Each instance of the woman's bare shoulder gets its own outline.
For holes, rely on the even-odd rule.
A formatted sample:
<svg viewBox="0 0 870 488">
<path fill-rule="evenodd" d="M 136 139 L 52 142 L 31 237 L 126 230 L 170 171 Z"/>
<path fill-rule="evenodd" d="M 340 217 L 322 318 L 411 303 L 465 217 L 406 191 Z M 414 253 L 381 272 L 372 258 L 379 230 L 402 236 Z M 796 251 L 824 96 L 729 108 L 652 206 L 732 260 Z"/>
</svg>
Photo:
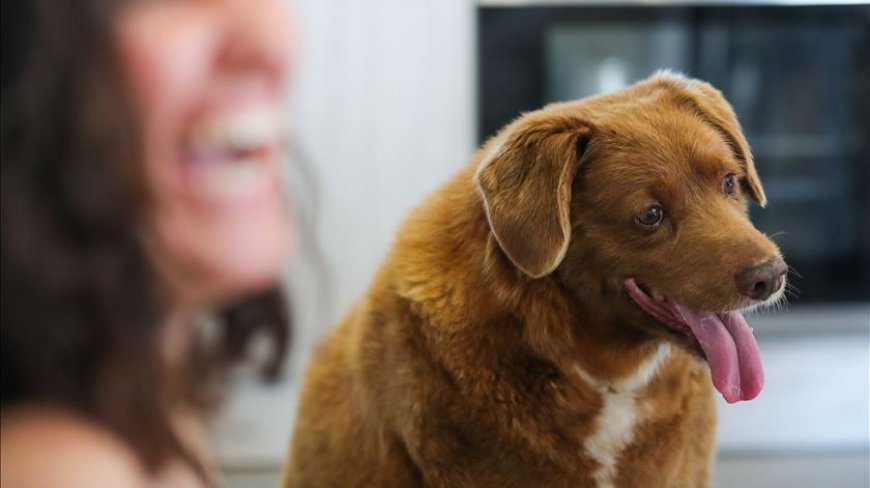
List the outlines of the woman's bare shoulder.
<svg viewBox="0 0 870 488">
<path fill-rule="evenodd" d="M 93 487 L 136 487 L 144 485 L 146 479 L 141 466 L 131 448 L 121 439 L 106 429 L 72 412 L 52 407 L 28 406 L 4 410 L 0 416 L 0 486 L 29 487 L 49 486 L 62 488 Z"/>
</svg>

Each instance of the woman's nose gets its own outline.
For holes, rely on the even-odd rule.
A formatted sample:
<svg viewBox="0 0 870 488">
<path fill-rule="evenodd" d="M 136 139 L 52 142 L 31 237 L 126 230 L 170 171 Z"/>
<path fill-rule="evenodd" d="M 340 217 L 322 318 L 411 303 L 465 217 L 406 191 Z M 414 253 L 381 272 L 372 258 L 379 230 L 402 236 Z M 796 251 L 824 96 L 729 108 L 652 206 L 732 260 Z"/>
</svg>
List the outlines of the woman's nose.
<svg viewBox="0 0 870 488">
<path fill-rule="evenodd" d="M 248 0 L 226 0 L 225 21 L 227 27 L 223 57 L 223 61 L 229 67 L 242 71 L 264 71 L 281 80 L 289 69 L 293 58 L 294 34 L 293 22 L 289 11 L 282 1 L 274 0 L 260 1 L 253 3 Z"/>
</svg>

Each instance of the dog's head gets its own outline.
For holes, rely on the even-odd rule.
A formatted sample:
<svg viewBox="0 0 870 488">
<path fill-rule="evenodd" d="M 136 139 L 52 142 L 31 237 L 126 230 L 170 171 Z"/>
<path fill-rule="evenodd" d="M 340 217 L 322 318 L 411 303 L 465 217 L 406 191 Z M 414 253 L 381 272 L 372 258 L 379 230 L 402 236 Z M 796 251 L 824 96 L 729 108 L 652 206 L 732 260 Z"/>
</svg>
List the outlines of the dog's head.
<svg viewBox="0 0 870 488">
<path fill-rule="evenodd" d="M 605 310 L 615 323 L 673 339 L 707 359 L 715 385 L 729 402 L 754 398 L 763 386 L 763 375 L 755 339 L 739 311 L 778 300 L 784 291 L 786 266 L 776 246 L 752 225 L 747 215 L 749 198 L 763 206 L 767 201 L 747 143 L 732 110 L 719 92 L 706 83 L 668 74 L 660 74 L 620 92 L 569 103 L 552 105 L 522 117 L 503 130 L 485 149 L 476 178 L 494 238 L 510 261 L 532 279 L 554 274 L 581 299 L 589 299 Z"/>
</svg>

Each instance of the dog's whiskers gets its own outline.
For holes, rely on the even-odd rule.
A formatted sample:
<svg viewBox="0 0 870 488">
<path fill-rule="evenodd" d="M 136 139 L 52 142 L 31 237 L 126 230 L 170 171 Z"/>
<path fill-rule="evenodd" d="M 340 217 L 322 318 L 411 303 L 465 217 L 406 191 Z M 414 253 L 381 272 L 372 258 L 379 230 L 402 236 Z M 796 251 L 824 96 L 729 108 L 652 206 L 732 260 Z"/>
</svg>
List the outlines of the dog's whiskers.
<svg viewBox="0 0 870 488">
<path fill-rule="evenodd" d="M 784 295 L 785 295 L 794 299 L 798 299 L 800 296 L 800 290 L 796 286 L 791 283 L 787 282 L 785 285 Z"/>
<path fill-rule="evenodd" d="M 790 232 L 786 231 L 779 231 L 769 235 L 768 236 L 769 239 L 774 240 L 779 237 L 781 236 L 785 236 L 790 234 Z"/>
</svg>

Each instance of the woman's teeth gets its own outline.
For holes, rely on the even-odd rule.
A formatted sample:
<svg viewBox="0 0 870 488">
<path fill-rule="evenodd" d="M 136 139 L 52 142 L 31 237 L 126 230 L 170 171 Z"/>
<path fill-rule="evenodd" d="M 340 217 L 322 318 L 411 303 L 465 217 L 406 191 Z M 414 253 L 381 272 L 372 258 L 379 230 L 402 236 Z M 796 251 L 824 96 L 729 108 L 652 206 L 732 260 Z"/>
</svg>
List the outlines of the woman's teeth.
<svg viewBox="0 0 870 488">
<path fill-rule="evenodd" d="M 278 118 L 273 110 L 259 109 L 253 109 L 245 111 L 215 115 L 201 120 L 190 129 L 184 143 L 184 149 L 189 158 L 204 162 L 213 162 L 240 160 L 249 160 L 251 154 L 276 146 L 279 138 L 279 127 Z"/>
<path fill-rule="evenodd" d="M 278 147 L 280 131 L 277 114 L 273 110 L 260 109 L 213 115 L 198 122 L 188 131 L 183 148 L 188 167 L 201 189 L 214 196 L 225 197 L 239 197 L 252 195 L 272 186 L 278 172 L 273 170 L 269 156 Z"/>
</svg>

